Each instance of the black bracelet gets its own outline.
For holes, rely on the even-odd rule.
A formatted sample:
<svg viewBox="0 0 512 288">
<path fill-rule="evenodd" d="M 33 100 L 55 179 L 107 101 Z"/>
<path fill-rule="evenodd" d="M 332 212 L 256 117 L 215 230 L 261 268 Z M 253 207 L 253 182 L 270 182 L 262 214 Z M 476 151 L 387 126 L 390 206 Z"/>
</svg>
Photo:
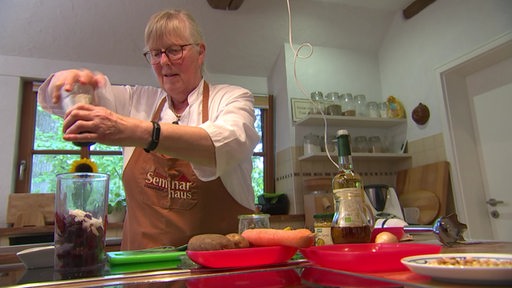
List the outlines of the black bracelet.
<svg viewBox="0 0 512 288">
<path fill-rule="evenodd" d="M 150 143 L 149 144 L 145 149 L 144 147 L 144 151 L 148 153 L 156 149 L 159 143 L 160 133 L 160 125 L 159 123 L 155 121 L 151 121 L 153 126 L 152 134 L 152 138 Z"/>
</svg>

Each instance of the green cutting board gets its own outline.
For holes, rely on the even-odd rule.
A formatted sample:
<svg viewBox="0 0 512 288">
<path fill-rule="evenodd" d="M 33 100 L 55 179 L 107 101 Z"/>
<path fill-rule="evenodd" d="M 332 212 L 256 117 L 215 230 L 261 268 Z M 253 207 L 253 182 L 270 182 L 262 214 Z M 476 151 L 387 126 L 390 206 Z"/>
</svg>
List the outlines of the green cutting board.
<svg viewBox="0 0 512 288">
<path fill-rule="evenodd" d="M 109 274 L 122 274 L 135 272 L 139 272 L 159 270 L 175 269 L 178 268 L 181 263 L 181 260 L 175 260 L 173 261 L 147 262 L 145 263 L 137 263 L 110 265 L 109 268 Z"/>
<path fill-rule="evenodd" d="M 144 250 L 122 251 L 111 252 L 107 252 L 107 259 L 111 266 L 119 265 L 132 264 L 136 264 L 158 262 L 180 261 L 180 258 L 185 255 L 186 255 L 186 251 L 174 251 L 176 250 L 169 251 L 169 249 L 146 249 Z"/>
</svg>

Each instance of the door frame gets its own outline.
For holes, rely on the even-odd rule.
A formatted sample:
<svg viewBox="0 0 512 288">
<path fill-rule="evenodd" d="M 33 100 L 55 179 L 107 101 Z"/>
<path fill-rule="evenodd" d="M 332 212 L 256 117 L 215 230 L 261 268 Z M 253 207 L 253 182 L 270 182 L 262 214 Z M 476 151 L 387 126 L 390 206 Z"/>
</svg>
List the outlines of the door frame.
<svg viewBox="0 0 512 288">
<path fill-rule="evenodd" d="M 439 80 L 437 88 L 444 102 L 443 132 L 446 150 L 447 158 L 451 165 L 451 171 L 452 187 L 455 209 L 460 220 L 468 225 L 468 230 L 465 236 L 469 239 L 494 239 L 491 226 L 491 220 L 485 202 L 487 198 L 480 162 L 478 147 L 478 137 L 475 133 L 475 124 L 473 104 L 468 94 L 466 78 L 470 75 L 487 68 L 512 57 L 512 33 L 506 33 L 434 70 Z"/>
</svg>

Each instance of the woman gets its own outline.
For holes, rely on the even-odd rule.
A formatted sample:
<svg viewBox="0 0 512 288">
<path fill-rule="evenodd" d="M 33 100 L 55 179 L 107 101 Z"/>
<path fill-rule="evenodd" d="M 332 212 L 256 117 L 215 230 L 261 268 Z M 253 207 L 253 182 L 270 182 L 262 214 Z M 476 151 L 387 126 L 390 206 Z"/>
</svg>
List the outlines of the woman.
<svg viewBox="0 0 512 288">
<path fill-rule="evenodd" d="M 210 85 L 203 79 L 202 70 L 206 49 L 200 30 L 191 15 L 184 11 L 169 10 L 157 13 L 150 18 L 145 31 L 146 58 L 152 66 L 161 88 L 146 87 L 112 86 L 104 75 L 86 70 L 67 70 L 56 73 L 44 82 L 39 91 L 39 102 L 45 110 L 64 117 L 64 140 L 76 142 L 97 142 L 102 144 L 123 146 L 124 165 L 123 182 L 126 192 L 128 209 L 123 228 L 122 250 L 131 250 L 170 245 L 175 246 L 185 244 L 192 235 L 207 233 L 228 233 L 237 231 L 237 215 L 251 213 L 254 209 L 254 198 L 251 182 L 252 152 L 259 139 L 254 126 L 253 94 L 243 88 L 225 85 Z M 77 104 L 67 111 L 63 111 L 61 103 L 61 89 L 70 92 L 75 83 L 87 84 L 95 87 L 96 105 Z"/>
</svg>

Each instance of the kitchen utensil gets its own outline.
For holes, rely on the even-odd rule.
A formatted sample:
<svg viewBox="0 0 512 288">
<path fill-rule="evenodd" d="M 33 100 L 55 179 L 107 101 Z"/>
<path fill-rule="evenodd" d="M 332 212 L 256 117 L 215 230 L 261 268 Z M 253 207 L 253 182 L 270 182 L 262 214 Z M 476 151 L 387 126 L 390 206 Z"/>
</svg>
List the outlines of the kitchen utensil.
<svg viewBox="0 0 512 288">
<path fill-rule="evenodd" d="M 380 185 L 376 184 L 378 185 L 366 185 L 364 188 L 365 191 L 368 199 L 373 207 L 379 212 L 384 210 L 388 192 L 388 185 Z"/>
<path fill-rule="evenodd" d="M 57 185 L 55 199 L 55 252 L 54 267 L 56 271 L 71 275 L 79 276 L 87 274 L 101 273 L 105 264 L 106 257 L 105 252 L 106 240 L 105 235 L 109 185 L 109 175 L 97 173 L 66 173 L 57 175 Z"/>
<path fill-rule="evenodd" d="M 462 235 L 467 229 L 467 225 L 459 222 L 457 215 L 455 213 L 447 216 L 443 216 L 438 218 L 435 222 L 433 226 L 416 225 L 412 225 L 404 226 L 403 228 L 406 233 L 418 233 L 425 232 L 429 233 L 433 232 L 436 237 L 442 244 L 446 246 L 450 246 L 456 243 L 463 243 L 465 240 Z"/>
<path fill-rule="evenodd" d="M 370 202 L 369 206 L 373 209 L 372 211 L 376 218 L 379 219 L 395 218 L 404 219 L 401 207 L 396 193 L 394 188 L 387 185 L 381 184 L 375 184 L 373 185 L 367 185 L 366 184 L 364 188 L 367 196 L 365 199 L 366 203 Z"/>
</svg>

